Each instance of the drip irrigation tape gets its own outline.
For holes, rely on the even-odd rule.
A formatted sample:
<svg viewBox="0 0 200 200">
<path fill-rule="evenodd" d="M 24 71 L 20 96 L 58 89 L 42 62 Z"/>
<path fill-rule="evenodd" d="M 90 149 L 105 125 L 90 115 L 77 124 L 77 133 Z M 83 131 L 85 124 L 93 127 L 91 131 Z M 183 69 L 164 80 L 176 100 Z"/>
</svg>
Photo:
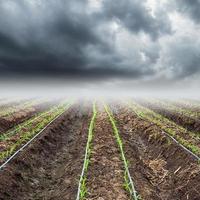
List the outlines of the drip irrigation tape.
<svg viewBox="0 0 200 200">
<path fill-rule="evenodd" d="M 71 107 L 71 104 L 68 104 L 68 105 L 62 113 L 57 116 L 52 120 L 39 132 L 24 145 L 11 156 L 0 166 L 0 171 L 2 171 L 10 161 L 14 158 L 26 147 L 37 137 L 48 127 L 56 120 L 67 110 Z"/>
</svg>

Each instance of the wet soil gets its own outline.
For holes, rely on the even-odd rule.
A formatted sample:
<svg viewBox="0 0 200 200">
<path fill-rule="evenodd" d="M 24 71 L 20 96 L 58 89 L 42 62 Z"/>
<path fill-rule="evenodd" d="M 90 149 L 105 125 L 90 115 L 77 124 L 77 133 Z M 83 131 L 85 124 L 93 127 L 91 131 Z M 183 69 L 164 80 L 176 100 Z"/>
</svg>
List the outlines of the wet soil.
<svg viewBox="0 0 200 200">
<path fill-rule="evenodd" d="M 18 200 L 41 200 L 39 199 L 48 200 L 70 200 L 75 199 L 77 191 L 79 177 L 83 163 L 84 154 L 88 131 L 88 126 L 91 115 L 91 109 L 76 106 L 67 111 L 55 121 L 30 145 L 14 159 L 0 172 L 0 200 L 9 200 L 13 199 Z"/>
<path fill-rule="evenodd" d="M 15 126 L 29 119 L 35 115 L 41 112 L 43 112 L 49 109 L 55 103 L 51 102 L 45 103 L 43 103 L 32 106 L 30 108 L 22 109 L 7 116 L 1 116 L 0 119 L 0 134 L 3 133 L 4 133 Z"/>
<path fill-rule="evenodd" d="M 116 143 L 116 140 L 113 133 L 112 127 L 109 121 L 108 117 L 105 112 L 98 113 L 95 127 L 94 132 L 94 136 L 92 144 L 92 151 L 87 179 L 87 185 L 88 193 L 86 197 L 87 200 L 94 200 L 92 199 L 101 200 L 125 200 L 129 199 L 127 192 L 123 186 L 124 181 L 123 174 L 124 176 L 123 169 L 123 164 L 120 157 L 120 152 L 118 147 Z"/>
<path fill-rule="evenodd" d="M 163 134 L 161 129 L 154 124 L 137 117 L 134 113 L 127 109 L 115 107 L 114 112 L 115 119 L 117 120 L 118 125 L 124 145 L 125 154 L 127 159 L 129 162 L 129 166 L 130 172 L 138 192 L 144 200 L 195 200 L 200 200 L 200 166 L 194 158 L 175 143 Z"/>
</svg>

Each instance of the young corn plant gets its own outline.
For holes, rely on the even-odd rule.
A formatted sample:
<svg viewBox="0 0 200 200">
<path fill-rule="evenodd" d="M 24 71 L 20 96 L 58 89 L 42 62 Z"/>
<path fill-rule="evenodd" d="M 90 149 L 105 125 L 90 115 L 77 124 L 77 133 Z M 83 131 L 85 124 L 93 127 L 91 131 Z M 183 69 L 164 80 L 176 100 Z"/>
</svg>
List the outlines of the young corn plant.
<svg viewBox="0 0 200 200">
<path fill-rule="evenodd" d="M 0 141 L 9 140 L 10 137 L 19 133 L 20 132 L 24 132 L 24 130 L 23 129 L 31 127 L 36 125 L 41 121 L 47 116 L 50 115 L 52 115 L 52 113 L 59 112 L 61 110 L 66 109 L 64 108 L 68 106 L 68 103 L 70 106 L 70 102 L 66 103 L 67 102 L 64 102 L 59 105 L 60 106 L 55 106 L 50 109 L 50 110 L 37 114 L 39 115 L 34 116 L 28 120 L 18 125 L 12 129 L 8 131 L 0 136 Z"/>
<path fill-rule="evenodd" d="M 131 177 L 129 171 L 128 165 L 128 161 L 126 159 L 123 148 L 123 143 L 120 137 L 118 129 L 116 125 L 116 123 L 114 119 L 108 106 L 104 103 L 104 107 L 107 114 L 112 125 L 113 131 L 118 145 L 120 150 L 121 158 L 124 164 L 124 185 L 123 185 L 125 189 L 129 192 L 130 196 L 133 200 L 139 200 L 139 196 L 138 196 L 136 191 Z"/>
<path fill-rule="evenodd" d="M 199 138 L 195 133 L 188 131 L 182 127 L 181 127 L 173 122 L 172 122 L 159 114 L 156 113 L 145 107 L 141 106 L 134 102 L 129 102 L 128 104 L 129 106 L 138 117 L 149 121 L 154 123 L 163 130 L 171 136 L 187 149 L 193 153 L 197 158 L 200 156 L 200 148 L 195 144 L 194 144 L 177 134 L 177 132 L 179 132 L 190 135 L 194 140 L 194 141 L 199 139 Z"/>
<path fill-rule="evenodd" d="M 28 141 L 38 133 L 46 126 L 55 118 L 58 116 L 71 106 L 71 103 L 67 103 L 69 104 L 63 104 L 58 106 L 52 110 L 48 112 L 47 111 L 45 116 L 44 114 L 41 118 L 37 118 L 37 123 L 34 124 L 36 125 L 32 125 L 29 123 L 26 124 L 26 129 L 24 129 L 24 126 L 19 126 L 17 131 L 20 135 L 19 136 L 15 142 L 13 141 L 12 143 L 8 141 L 8 145 L 6 148 L 6 149 L 1 152 L 0 153 L 0 160 L 1 162 L 6 159 L 14 153 L 17 149 Z M 12 136 L 4 135 L 5 142 Z"/>
<path fill-rule="evenodd" d="M 97 104 L 93 103 L 93 114 L 92 118 L 90 122 L 88 134 L 88 138 L 86 146 L 85 156 L 83 166 L 82 172 L 80 177 L 78 189 L 77 196 L 76 200 L 84 200 L 86 198 L 87 192 L 87 190 L 88 192 L 86 183 L 87 179 L 87 173 L 90 161 L 91 153 L 91 145 L 93 137 L 93 132 L 95 124 L 97 114 L 96 105 Z"/>
</svg>

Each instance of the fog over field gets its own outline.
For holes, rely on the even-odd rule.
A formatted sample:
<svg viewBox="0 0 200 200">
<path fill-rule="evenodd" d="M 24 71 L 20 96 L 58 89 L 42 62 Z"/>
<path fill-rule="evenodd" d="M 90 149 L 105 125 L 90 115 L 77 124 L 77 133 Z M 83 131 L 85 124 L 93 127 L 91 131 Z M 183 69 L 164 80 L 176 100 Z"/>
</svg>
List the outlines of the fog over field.
<svg viewBox="0 0 200 200">
<path fill-rule="evenodd" d="M 0 2 L 0 92 L 8 96 L 8 92 L 13 95 L 22 93 L 31 94 L 59 94 L 68 93 L 72 95 L 116 95 L 120 93 L 124 95 L 157 95 L 197 97 L 200 83 L 200 11 L 200 1 L 178 0 L 164 0 L 160 1 L 152 0 L 123 0 L 119 1 L 103 0 L 25 0 L 5 0 Z"/>
</svg>

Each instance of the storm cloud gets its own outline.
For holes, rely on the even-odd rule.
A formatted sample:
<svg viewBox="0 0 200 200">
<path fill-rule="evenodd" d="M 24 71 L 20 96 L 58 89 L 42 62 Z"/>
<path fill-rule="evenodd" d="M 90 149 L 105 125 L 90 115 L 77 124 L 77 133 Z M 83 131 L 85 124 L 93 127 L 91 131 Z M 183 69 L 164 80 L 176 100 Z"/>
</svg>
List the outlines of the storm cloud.
<svg viewBox="0 0 200 200">
<path fill-rule="evenodd" d="M 200 23 L 200 11 L 199 13 L 200 7 L 200 1 L 198 0 L 194 0 L 192 1 L 188 0 L 184 0 L 180 1 L 176 0 L 175 2 L 174 0 L 175 6 L 175 8 L 182 13 L 190 16 L 195 22 Z"/>
<path fill-rule="evenodd" d="M 138 33 L 143 32 L 149 35 L 154 39 L 155 39 L 164 34 L 168 34 L 171 33 L 170 21 L 165 13 L 161 13 L 161 10 L 157 11 L 152 17 L 152 15 L 147 8 L 145 4 L 145 1 L 135 0 L 122 0 L 116 3 L 117 2 L 110 0 L 106 0 L 108 1 L 104 1 L 103 8 L 106 15 L 107 16 L 116 20 L 129 30 L 134 33 Z"/>
<path fill-rule="evenodd" d="M 88 80 L 139 80 L 153 80 L 163 76 L 169 80 L 179 80 L 191 77 L 195 74 L 199 73 L 200 50 L 199 45 L 200 41 L 196 34 L 197 30 L 199 31 L 198 23 L 200 18 L 198 10 L 200 5 L 198 0 L 191 2 L 184 0 L 171 5 L 174 9 L 169 9 L 169 5 L 152 0 L 145 1 L 133 0 L 122 0 L 118 2 L 109 0 L 47 0 L 8 0 L 0 2 L 0 75 L 8 77 L 14 75 L 31 76 L 66 77 L 67 79 Z M 179 26 L 179 22 L 173 19 L 174 10 L 181 15 L 183 21 L 189 20 L 196 23 L 190 30 L 192 34 L 186 35 Z M 182 16 L 182 12 L 187 12 L 189 17 Z"/>
</svg>

